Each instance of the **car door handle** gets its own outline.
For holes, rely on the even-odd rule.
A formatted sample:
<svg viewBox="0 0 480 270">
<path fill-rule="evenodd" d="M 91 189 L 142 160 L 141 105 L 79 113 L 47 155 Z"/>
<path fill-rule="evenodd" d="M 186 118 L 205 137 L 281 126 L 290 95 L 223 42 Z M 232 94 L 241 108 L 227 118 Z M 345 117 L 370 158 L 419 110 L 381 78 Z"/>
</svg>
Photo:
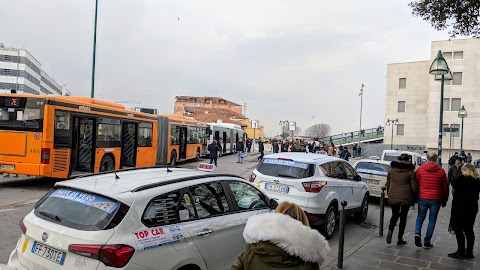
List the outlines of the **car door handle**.
<svg viewBox="0 0 480 270">
<path fill-rule="evenodd" d="M 199 236 L 201 236 L 206 235 L 211 233 L 214 231 L 211 229 L 204 229 L 196 234 Z"/>
</svg>

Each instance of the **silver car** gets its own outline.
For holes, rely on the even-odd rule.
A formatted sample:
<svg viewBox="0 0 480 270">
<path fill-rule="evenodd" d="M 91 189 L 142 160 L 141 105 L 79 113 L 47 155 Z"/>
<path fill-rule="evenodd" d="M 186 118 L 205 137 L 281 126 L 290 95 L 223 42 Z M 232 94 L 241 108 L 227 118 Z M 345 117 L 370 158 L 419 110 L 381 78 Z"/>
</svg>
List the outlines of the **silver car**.
<svg viewBox="0 0 480 270">
<path fill-rule="evenodd" d="M 368 186 L 370 192 L 370 196 L 377 197 L 381 197 L 381 187 L 384 187 L 386 184 L 387 176 L 390 169 L 390 161 L 375 160 L 369 159 L 363 159 L 358 161 L 354 165 L 355 171 L 362 176 L 363 181 L 365 181 Z M 385 192 L 385 198 L 388 198 L 387 194 Z"/>
</svg>

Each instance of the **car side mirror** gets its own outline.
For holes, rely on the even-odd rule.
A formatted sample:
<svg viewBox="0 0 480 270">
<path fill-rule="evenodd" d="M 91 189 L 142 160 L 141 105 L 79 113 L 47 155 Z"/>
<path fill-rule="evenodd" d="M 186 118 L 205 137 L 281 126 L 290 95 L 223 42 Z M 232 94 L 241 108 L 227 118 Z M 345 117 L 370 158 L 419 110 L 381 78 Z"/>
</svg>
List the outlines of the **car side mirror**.
<svg viewBox="0 0 480 270">
<path fill-rule="evenodd" d="M 277 208 L 278 204 L 279 203 L 275 200 L 277 199 L 272 199 L 274 198 L 270 199 L 270 209 L 275 210 Z"/>
<path fill-rule="evenodd" d="M 357 181 L 362 181 L 362 177 L 361 176 L 357 174 L 358 175 L 355 175 L 354 179 Z"/>
</svg>

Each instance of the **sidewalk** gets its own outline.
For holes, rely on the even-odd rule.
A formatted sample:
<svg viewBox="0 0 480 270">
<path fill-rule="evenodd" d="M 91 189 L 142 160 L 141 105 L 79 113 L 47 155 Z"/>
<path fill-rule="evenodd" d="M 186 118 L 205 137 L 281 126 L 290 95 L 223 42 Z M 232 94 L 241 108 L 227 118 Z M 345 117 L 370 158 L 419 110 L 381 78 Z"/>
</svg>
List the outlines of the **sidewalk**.
<svg viewBox="0 0 480 270">
<path fill-rule="evenodd" d="M 458 260 L 449 258 L 446 254 L 455 252 L 457 248 L 456 239 L 454 235 L 449 234 L 448 229 L 450 214 L 450 205 L 452 197 L 450 197 L 449 204 L 440 210 L 432 240 L 433 248 L 429 249 L 419 248 L 414 245 L 414 229 L 417 213 L 417 209 L 410 209 L 404 238 L 407 242 L 407 245 L 400 246 L 396 245 L 398 229 L 393 233 L 392 244 L 388 245 L 385 240 L 388 230 L 388 225 L 391 215 L 391 211 L 388 205 L 385 208 L 384 237 L 379 237 L 377 232 L 373 234 L 360 244 L 344 253 L 344 262 L 343 269 L 367 270 L 376 269 L 437 269 L 441 270 L 474 269 L 480 269 L 480 249 L 478 243 L 480 232 L 480 226 L 478 222 L 475 225 L 474 229 L 477 239 L 474 249 L 475 259 L 471 260 Z M 337 269 L 337 261 L 327 263 L 322 269 Z M 428 214 L 422 230 L 424 236 L 428 223 Z M 347 231 L 345 237 L 349 237 Z"/>
</svg>

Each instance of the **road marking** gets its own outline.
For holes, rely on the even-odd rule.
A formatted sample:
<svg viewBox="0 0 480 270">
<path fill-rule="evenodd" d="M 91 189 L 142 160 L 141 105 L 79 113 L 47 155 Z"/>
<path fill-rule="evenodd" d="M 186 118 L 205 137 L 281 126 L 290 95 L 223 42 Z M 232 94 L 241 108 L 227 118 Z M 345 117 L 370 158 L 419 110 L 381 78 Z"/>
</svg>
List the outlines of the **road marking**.
<svg viewBox="0 0 480 270">
<path fill-rule="evenodd" d="M 27 204 L 38 201 L 39 198 L 30 198 L 30 199 L 19 201 L 6 203 L 4 204 L 0 204 L 0 207 L 16 205 L 22 205 Z"/>
<path fill-rule="evenodd" d="M 2 209 L 4 210 L 0 210 L 0 212 L 13 211 L 16 209 Z"/>
</svg>

